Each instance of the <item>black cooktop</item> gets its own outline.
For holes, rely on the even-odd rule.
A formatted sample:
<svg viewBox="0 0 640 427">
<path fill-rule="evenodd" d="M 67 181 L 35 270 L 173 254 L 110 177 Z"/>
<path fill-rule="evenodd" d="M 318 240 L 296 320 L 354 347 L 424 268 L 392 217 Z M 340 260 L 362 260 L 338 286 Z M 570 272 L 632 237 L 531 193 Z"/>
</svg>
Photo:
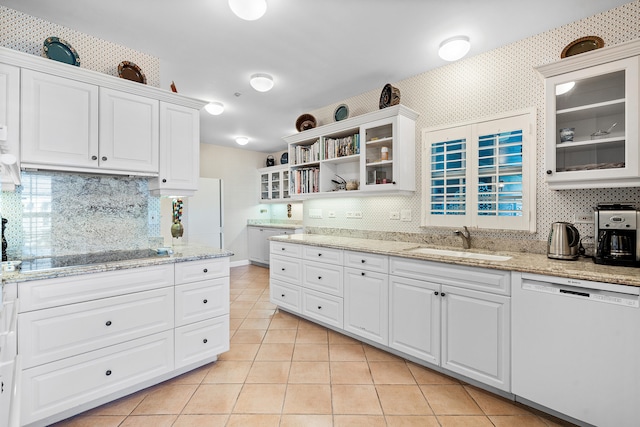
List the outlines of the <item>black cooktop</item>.
<svg viewBox="0 0 640 427">
<path fill-rule="evenodd" d="M 143 250 L 112 251 L 53 257 L 46 257 L 22 260 L 20 267 L 21 271 L 25 272 L 68 267 L 75 267 L 79 266 L 131 260 L 149 258 L 168 257 L 167 253 L 159 254 L 157 250 L 147 249 L 141 249 Z"/>
</svg>

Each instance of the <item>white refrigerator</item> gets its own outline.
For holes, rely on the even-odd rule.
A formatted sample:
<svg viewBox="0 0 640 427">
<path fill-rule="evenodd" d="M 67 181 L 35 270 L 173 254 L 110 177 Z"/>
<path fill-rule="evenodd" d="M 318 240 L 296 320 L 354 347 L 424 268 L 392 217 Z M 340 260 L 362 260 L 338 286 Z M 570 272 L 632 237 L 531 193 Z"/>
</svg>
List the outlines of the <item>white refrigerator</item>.
<svg viewBox="0 0 640 427">
<path fill-rule="evenodd" d="M 222 249 L 224 246 L 224 241 L 223 226 L 224 222 L 223 209 L 223 181 L 220 179 L 208 178 L 200 178 L 198 189 L 193 197 L 185 198 L 184 216 L 186 216 L 184 223 L 186 237 L 189 244 L 200 244 Z"/>
</svg>

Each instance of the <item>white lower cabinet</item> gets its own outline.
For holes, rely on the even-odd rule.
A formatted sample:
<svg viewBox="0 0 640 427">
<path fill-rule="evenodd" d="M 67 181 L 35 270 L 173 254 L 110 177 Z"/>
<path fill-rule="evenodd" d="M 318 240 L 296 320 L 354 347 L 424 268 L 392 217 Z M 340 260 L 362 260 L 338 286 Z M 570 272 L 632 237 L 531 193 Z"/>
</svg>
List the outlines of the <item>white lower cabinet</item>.
<svg viewBox="0 0 640 427">
<path fill-rule="evenodd" d="M 229 314 L 225 315 L 180 327 L 175 329 L 175 364 L 176 368 L 187 366 L 205 359 L 215 358 L 217 355 L 229 350 Z"/>
<path fill-rule="evenodd" d="M 303 289 L 302 298 L 302 314 L 309 317 L 341 329 L 343 328 L 343 299 L 339 297 L 308 289 Z"/>
<path fill-rule="evenodd" d="M 301 295 L 302 291 L 301 287 L 289 284 L 279 281 L 276 279 L 270 279 L 270 296 L 271 302 L 286 309 L 287 310 L 296 313 L 301 313 Z"/>
<path fill-rule="evenodd" d="M 273 236 L 294 234 L 298 234 L 302 232 L 302 228 L 290 229 L 284 229 L 280 227 L 256 226 L 247 226 L 249 260 L 254 263 L 268 265 L 270 264 L 270 243 L 269 238 Z"/>
<path fill-rule="evenodd" d="M 389 318 L 388 314 L 389 304 L 389 275 L 382 273 L 371 272 L 365 269 L 345 268 L 344 275 L 345 279 L 344 302 L 345 306 L 344 315 L 344 326 L 345 330 L 383 345 L 388 345 L 388 332 Z"/>
</svg>

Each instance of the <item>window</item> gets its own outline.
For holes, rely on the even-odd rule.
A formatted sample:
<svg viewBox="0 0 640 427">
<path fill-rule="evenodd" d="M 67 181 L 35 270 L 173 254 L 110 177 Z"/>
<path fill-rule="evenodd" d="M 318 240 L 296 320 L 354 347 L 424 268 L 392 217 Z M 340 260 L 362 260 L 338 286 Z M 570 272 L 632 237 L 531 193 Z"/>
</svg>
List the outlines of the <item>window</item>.
<svg viewBox="0 0 640 427">
<path fill-rule="evenodd" d="M 422 226 L 446 226 L 459 227 L 463 225 L 481 228 L 535 231 L 535 109 L 512 113 L 445 128 L 423 130 L 423 211 Z"/>
</svg>

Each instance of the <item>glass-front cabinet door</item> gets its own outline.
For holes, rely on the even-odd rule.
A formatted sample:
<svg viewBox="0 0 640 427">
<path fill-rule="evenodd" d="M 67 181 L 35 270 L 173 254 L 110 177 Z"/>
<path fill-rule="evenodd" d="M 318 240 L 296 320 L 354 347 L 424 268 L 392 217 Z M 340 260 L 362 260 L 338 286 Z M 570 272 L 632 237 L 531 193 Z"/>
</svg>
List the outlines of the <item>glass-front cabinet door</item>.
<svg viewBox="0 0 640 427">
<path fill-rule="evenodd" d="M 269 189 L 270 185 L 269 180 L 270 174 L 267 172 L 263 172 L 265 173 L 260 173 L 260 196 L 261 200 L 269 200 L 270 192 L 269 194 Z"/>
<path fill-rule="evenodd" d="M 632 57 L 562 74 L 546 79 L 547 118 L 546 127 L 546 179 L 551 189 L 632 186 L 640 185 L 638 138 L 638 57 Z"/>
</svg>

